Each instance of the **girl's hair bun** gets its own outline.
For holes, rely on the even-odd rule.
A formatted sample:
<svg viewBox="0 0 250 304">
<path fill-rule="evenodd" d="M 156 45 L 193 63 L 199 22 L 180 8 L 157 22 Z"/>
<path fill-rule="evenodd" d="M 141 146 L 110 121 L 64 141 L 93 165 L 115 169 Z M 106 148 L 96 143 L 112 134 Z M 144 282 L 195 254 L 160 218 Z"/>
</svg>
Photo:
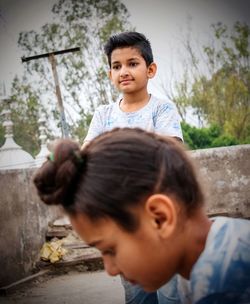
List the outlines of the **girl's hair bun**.
<svg viewBox="0 0 250 304">
<path fill-rule="evenodd" d="M 39 168 L 34 177 L 34 182 L 41 200 L 48 205 L 55 204 L 69 205 L 73 200 L 74 195 L 78 182 L 78 178 L 84 166 L 84 159 L 86 160 L 80 148 L 79 144 L 69 139 L 63 139 L 57 141 L 54 146 L 53 152 L 48 156 L 48 160 Z"/>
</svg>

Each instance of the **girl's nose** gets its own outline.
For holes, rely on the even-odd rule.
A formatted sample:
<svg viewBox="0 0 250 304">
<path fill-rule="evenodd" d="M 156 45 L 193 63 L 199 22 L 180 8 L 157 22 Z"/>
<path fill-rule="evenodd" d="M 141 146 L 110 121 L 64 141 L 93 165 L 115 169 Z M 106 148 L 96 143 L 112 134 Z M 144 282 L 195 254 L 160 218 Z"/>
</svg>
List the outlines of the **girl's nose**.
<svg viewBox="0 0 250 304">
<path fill-rule="evenodd" d="M 116 276 L 116 275 L 120 274 L 120 272 L 115 263 L 114 260 L 108 257 L 103 257 L 104 266 L 105 270 L 108 274 L 112 276 Z"/>
</svg>

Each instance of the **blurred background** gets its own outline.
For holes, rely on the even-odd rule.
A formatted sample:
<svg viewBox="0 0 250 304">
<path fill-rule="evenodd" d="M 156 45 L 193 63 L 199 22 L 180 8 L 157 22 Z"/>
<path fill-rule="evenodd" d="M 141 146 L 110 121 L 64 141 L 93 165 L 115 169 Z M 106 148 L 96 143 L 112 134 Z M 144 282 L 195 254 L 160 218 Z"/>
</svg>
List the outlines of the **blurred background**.
<svg viewBox="0 0 250 304">
<path fill-rule="evenodd" d="M 115 102 L 120 95 L 111 84 L 107 76 L 108 66 L 103 50 L 103 45 L 111 34 L 128 30 L 135 30 L 143 33 L 150 40 L 158 69 L 157 76 L 149 83 L 149 91 L 155 95 L 168 99 L 175 103 L 181 116 L 185 142 L 192 149 L 197 149 L 250 143 L 250 63 L 249 58 L 250 16 L 249 1 L 206 0 L 143 0 L 139 1 L 127 0 L 91 0 L 87 1 L 73 0 L 0 0 L 0 112 L 7 107 L 11 109 L 15 141 L 31 154 L 36 155 L 39 150 L 39 117 L 46 117 L 46 137 L 51 140 L 62 136 L 62 128 L 51 64 L 48 57 L 22 62 L 22 58 L 79 47 L 80 51 L 69 52 L 57 55 L 55 57 L 66 121 L 70 136 L 82 143 L 95 108 L 99 105 Z M 3 116 L 0 116 L 0 147 L 4 142 Z"/>
</svg>

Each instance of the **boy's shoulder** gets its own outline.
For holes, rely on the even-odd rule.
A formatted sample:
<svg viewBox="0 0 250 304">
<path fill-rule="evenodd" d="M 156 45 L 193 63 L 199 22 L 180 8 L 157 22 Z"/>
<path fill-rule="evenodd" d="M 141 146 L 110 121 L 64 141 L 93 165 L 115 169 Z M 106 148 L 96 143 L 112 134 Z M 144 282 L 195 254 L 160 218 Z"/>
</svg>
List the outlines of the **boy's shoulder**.
<svg viewBox="0 0 250 304">
<path fill-rule="evenodd" d="M 171 101 L 161 97 L 157 97 L 153 95 L 151 97 L 151 103 L 154 110 L 158 111 L 162 111 L 166 112 L 171 111 L 176 111 L 176 105 Z"/>
<path fill-rule="evenodd" d="M 164 97 L 160 96 L 158 96 L 151 94 L 151 101 L 152 99 L 155 103 L 160 104 L 164 104 L 166 103 L 173 104 L 173 102 Z"/>
<path fill-rule="evenodd" d="M 114 108 L 115 110 L 117 106 L 117 102 L 113 102 L 113 103 L 103 105 L 99 105 L 95 110 L 95 113 L 98 113 L 100 115 L 105 115 L 105 114 L 110 112 L 114 110 Z"/>
<path fill-rule="evenodd" d="M 96 108 L 96 112 L 97 110 L 100 111 L 104 111 L 110 109 L 112 109 L 116 104 L 116 102 L 115 102 L 108 104 L 104 104 L 100 105 Z"/>
</svg>

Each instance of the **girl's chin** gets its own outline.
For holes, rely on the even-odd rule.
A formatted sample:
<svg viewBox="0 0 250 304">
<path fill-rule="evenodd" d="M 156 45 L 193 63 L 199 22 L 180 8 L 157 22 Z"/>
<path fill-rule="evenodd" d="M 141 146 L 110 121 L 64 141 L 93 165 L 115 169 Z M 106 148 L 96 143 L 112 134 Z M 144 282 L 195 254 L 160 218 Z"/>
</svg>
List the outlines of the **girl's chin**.
<svg viewBox="0 0 250 304">
<path fill-rule="evenodd" d="M 134 285 L 138 285 L 139 284 L 135 281 L 131 280 L 129 280 L 130 284 Z"/>
<path fill-rule="evenodd" d="M 154 292 L 158 289 L 161 287 L 157 287 L 150 285 L 148 285 L 144 284 L 146 285 L 140 284 L 136 284 L 139 285 L 144 291 L 149 292 Z"/>
</svg>

